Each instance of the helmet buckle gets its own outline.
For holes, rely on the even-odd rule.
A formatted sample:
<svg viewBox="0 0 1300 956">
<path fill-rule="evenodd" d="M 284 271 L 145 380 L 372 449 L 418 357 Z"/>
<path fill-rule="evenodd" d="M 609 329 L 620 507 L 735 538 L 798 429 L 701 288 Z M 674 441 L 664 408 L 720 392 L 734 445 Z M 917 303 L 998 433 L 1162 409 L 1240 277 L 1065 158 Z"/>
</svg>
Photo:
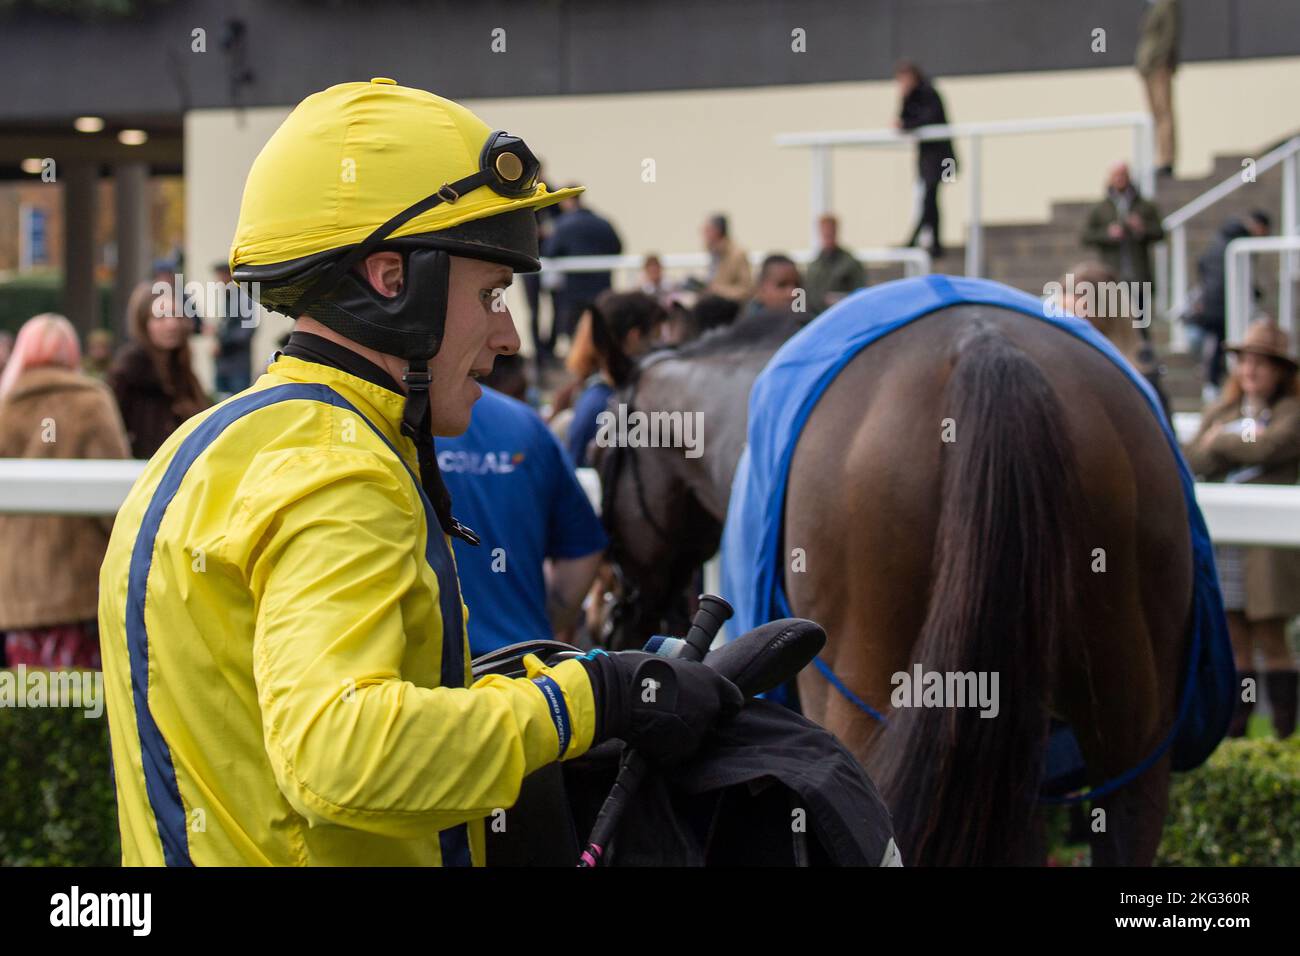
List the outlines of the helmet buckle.
<svg viewBox="0 0 1300 956">
<path fill-rule="evenodd" d="M 422 390 L 427 391 L 431 380 L 431 376 L 426 366 L 420 367 L 409 365 L 403 374 L 402 381 L 411 391 Z"/>
</svg>

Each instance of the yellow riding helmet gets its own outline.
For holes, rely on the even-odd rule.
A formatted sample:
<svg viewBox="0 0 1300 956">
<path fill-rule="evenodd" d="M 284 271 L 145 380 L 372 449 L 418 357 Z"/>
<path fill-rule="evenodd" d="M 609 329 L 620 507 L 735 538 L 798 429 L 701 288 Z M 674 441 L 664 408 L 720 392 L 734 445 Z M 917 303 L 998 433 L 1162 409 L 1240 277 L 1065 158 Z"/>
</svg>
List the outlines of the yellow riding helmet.
<svg viewBox="0 0 1300 956">
<path fill-rule="evenodd" d="M 422 201 L 432 193 L 480 171 L 492 129 L 465 107 L 426 91 L 401 86 L 386 77 L 337 85 L 307 97 L 296 107 L 262 149 L 247 178 L 230 257 L 231 268 L 278 264 L 359 244 L 394 215 Z M 507 194 L 497 191 L 492 180 L 423 211 L 390 231 L 389 239 L 439 232 L 464 223 L 517 210 L 541 208 L 581 191 L 579 187 L 551 192 L 525 164 L 532 156 L 523 157 L 509 150 L 496 153 L 492 170 L 511 191 Z"/>
<path fill-rule="evenodd" d="M 249 172 L 229 260 L 234 280 L 249 284 L 261 305 L 293 317 L 307 314 L 358 343 L 421 365 L 439 349 L 445 322 L 451 254 L 495 261 L 522 272 L 540 269 L 535 211 L 582 191 L 580 186 L 552 192 L 540 181 L 540 163 L 519 137 L 489 127 L 463 105 L 379 77 L 370 82 L 340 84 L 303 99 L 265 145 Z M 403 253 L 405 274 L 402 290 L 392 299 L 378 294 L 353 269 L 364 257 L 380 249 Z"/>
</svg>

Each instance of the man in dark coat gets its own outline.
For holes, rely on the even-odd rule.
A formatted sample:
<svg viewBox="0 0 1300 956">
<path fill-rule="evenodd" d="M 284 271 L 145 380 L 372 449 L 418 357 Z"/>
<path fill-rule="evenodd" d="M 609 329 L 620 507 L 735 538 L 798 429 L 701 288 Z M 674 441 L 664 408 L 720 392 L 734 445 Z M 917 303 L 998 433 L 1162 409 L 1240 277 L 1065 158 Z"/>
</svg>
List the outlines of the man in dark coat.
<svg viewBox="0 0 1300 956">
<path fill-rule="evenodd" d="M 918 148 L 918 175 L 924 187 L 924 196 L 920 218 L 906 245 L 915 246 L 923 228 L 928 227 L 932 236 L 930 254 L 937 258 L 943 255 L 940 231 L 940 215 L 937 197 L 939 182 L 952 180 L 956 170 L 956 159 L 951 139 L 922 141 Z M 916 64 L 904 60 L 895 68 L 895 78 L 901 97 L 901 110 L 895 126 L 903 130 L 911 130 L 924 126 L 948 123 L 942 99 Z"/>
<path fill-rule="evenodd" d="M 527 273 L 521 277 L 529 310 L 530 329 L 535 352 L 536 380 L 540 382 L 543 366 L 554 361 L 553 349 L 559 308 L 557 296 L 549 284 L 546 290 L 552 306 L 552 320 L 549 334 L 544 338 L 541 333 L 541 308 L 542 286 L 541 273 Z M 543 247 L 551 235 L 555 221 L 563 213 L 558 205 L 544 207 L 536 211 L 539 238 Z"/>
<path fill-rule="evenodd" d="M 1199 299 L 1189 316 L 1189 321 L 1202 330 L 1201 348 L 1205 382 L 1217 388 L 1222 380 L 1225 370 L 1223 343 L 1226 333 L 1226 295 L 1225 252 L 1229 243 L 1238 238 L 1268 235 L 1272 219 L 1263 210 L 1255 210 L 1243 219 L 1234 218 L 1226 221 L 1197 263 L 1200 291 Z"/>
<path fill-rule="evenodd" d="M 578 195 L 561 202 L 563 213 L 555 220 L 552 234 L 545 242 L 543 253 L 546 257 L 616 255 L 622 252 L 621 240 L 611 224 L 582 204 Z M 565 273 L 563 288 L 555 295 L 559 305 L 550 338 L 552 348 L 556 334 L 572 335 L 579 317 L 600 293 L 611 287 L 612 277 L 609 271 Z"/>
</svg>

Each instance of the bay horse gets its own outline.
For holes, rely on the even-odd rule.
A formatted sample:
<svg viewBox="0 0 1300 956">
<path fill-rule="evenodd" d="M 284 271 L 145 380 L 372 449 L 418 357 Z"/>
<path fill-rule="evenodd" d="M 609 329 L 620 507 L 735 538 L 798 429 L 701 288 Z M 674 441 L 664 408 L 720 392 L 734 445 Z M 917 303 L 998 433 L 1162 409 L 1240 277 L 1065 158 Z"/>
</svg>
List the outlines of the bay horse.
<svg viewBox="0 0 1300 956">
<path fill-rule="evenodd" d="M 783 572 L 792 613 L 821 623 L 829 636 L 822 660 L 851 693 L 887 711 L 895 675 L 920 662 L 928 672 L 996 672 L 1000 678 L 1000 714 L 985 720 L 972 708 L 900 707 L 881 725 L 809 667 L 798 678 L 804 713 L 836 734 L 863 762 L 889 803 L 905 864 L 1040 864 L 1045 852 L 1036 804 L 1050 719 L 1064 720 L 1074 729 L 1092 785 L 1141 764 L 1173 724 L 1192 608 L 1192 568 L 1187 515 L 1176 458 L 1144 398 L 1109 358 L 1066 332 L 1011 310 L 967 303 L 941 309 L 891 332 L 855 356 L 826 389 L 804 425 L 791 462 L 783 521 L 784 554 L 802 548 L 807 567 Z M 658 624 L 667 601 L 688 582 L 692 569 L 715 551 L 745 430 L 747 390 L 788 331 L 773 325 L 762 335 L 742 326 L 647 365 L 622 399 L 641 407 L 701 410 L 706 424 L 703 458 L 686 460 L 679 449 L 615 448 L 604 455 L 604 518 L 634 607 L 622 618 L 622 646 L 635 646 Z M 1154 859 L 1168 802 L 1169 762 L 1166 754 L 1130 783 L 1093 803 L 1091 837 L 1094 864 L 1147 865 Z M 956 441 L 941 441 L 945 419 L 956 424 Z"/>
</svg>

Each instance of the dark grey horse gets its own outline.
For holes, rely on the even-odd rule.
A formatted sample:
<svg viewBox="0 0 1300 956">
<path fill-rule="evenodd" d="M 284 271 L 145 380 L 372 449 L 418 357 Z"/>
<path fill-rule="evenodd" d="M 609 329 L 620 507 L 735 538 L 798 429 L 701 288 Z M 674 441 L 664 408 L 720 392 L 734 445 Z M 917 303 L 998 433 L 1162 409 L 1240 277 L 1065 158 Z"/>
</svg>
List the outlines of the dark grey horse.
<svg viewBox="0 0 1300 956">
<path fill-rule="evenodd" d="M 697 414 L 702 427 L 702 455 L 690 458 L 681 447 L 597 447 L 594 462 L 602 477 L 602 516 L 612 540 L 612 554 L 622 593 L 615 607 L 609 642 L 614 649 L 639 648 L 652 633 L 684 633 L 687 611 L 682 601 L 695 573 L 718 549 L 733 476 L 745 441 L 748 397 L 754 380 L 775 351 L 801 326 L 796 315 L 768 314 L 745 320 L 675 350 L 658 352 L 644 360 L 633 379 L 614 401 L 625 405 L 628 412 Z"/>
</svg>

